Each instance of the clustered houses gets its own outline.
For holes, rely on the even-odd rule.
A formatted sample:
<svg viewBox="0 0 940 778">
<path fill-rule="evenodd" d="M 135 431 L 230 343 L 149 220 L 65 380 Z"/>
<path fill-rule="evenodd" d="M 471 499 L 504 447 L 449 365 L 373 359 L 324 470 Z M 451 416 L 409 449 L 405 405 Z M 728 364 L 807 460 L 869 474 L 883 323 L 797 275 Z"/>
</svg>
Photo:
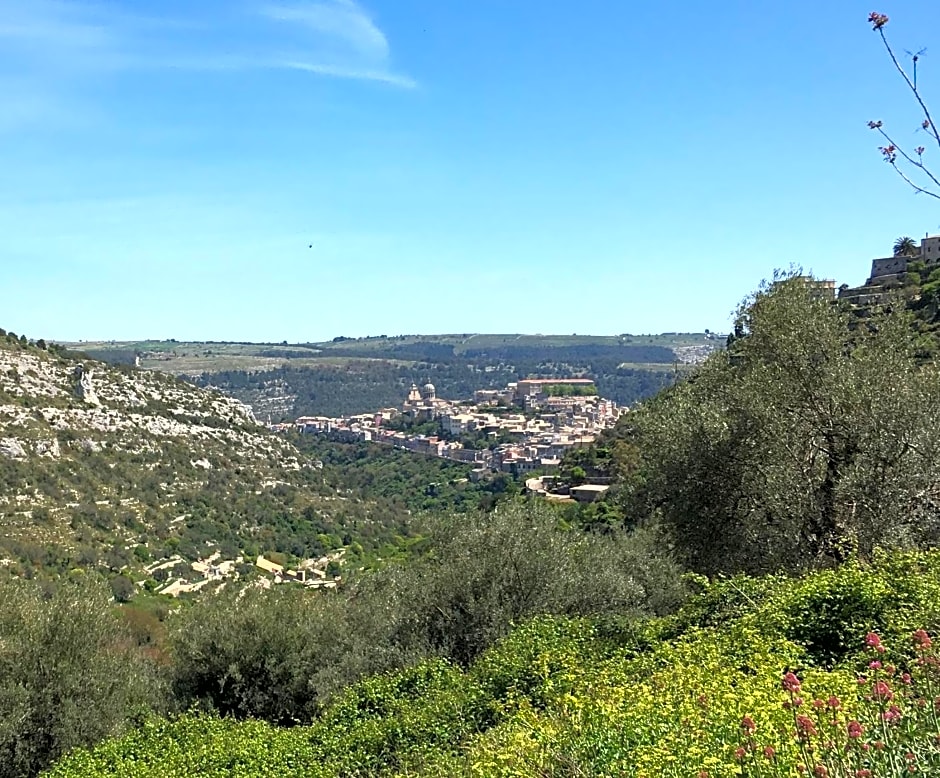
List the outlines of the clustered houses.
<svg viewBox="0 0 940 778">
<path fill-rule="evenodd" d="M 510 384 L 503 390 L 477 390 L 472 401 L 452 402 L 438 398 L 433 383 L 420 388 L 413 384 L 401 408 L 390 408 L 371 413 L 339 418 L 301 417 L 292 424 L 274 425 L 279 430 L 295 429 L 304 433 L 317 434 L 342 442 L 367 441 L 475 465 L 474 478 L 498 470 L 518 477 L 534 470 L 553 471 L 567 450 L 593 443 L 599 431 L 612 426 L 625 410 L 612 401 L 597 397 L 593 380 L 581 378 L 529 379 Z M 386 428 L 385 423 L 403 414 L 417 422 L 438 421 L 441 435 L 417 435 Z M 454 439 L 468 435 L 489 444 L 484 449 L 468 448 Z"/>
<path fill-rule="evenodd" d="M 221 559 L 221 552 L 217 551 L 210 556 L 188 564 L 181 556 L 175 555 L 166 560 L 160 561 L 145 569 L 151 577 L 162 570 L 167 571 L 169 577 L 157 593 L 177 597 L 182 594 L 196 592 L 215 581 L 221 588 L 228 579 L 237 580 L 241 577 L 237 568 L 250 563 L 241 556 L 228 560 Z M 260 588 L 270 588 L 272 584 L 297 583 L 310 588 L 335 588 L 341 580 L 339 576 L 330 577 L 327 572 L 329 564 L 342 558 L 346 550 L 341 549 L 318 559 L 305 559 L 298 564 L 296 569 L 288 569 L 267 559 L 262 555 L 258 556 L 253 566 L 267 575 L 257 579 L 254 584 Z M 181 575 L 173 573 L 179 569 L 186 571 Z M 143 586 L 145 582 L 141 581 L 138 585 Z"/>
</svg>

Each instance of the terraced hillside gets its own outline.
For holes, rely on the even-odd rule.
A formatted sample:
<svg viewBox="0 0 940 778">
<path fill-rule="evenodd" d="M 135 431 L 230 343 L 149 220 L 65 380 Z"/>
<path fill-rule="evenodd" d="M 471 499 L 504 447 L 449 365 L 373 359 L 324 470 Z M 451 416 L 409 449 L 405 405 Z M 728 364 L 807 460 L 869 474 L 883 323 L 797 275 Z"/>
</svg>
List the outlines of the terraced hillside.
<svg viewBox="0 0 940 778">
<path fill-rule="evenodd" d="M 139 581 L 145 568 L 165 558 L 179 560 L 181 568 L 218 550 L 225 557 L 253 561 L 256 554 L 280 554 L 284 559 L 319 557 L 344 545 L 351 533 L 359 539 L 370 534 L 370 507 L 344 501 L 323 484 L 317 465 L 258 423 L 247 406 L 217 391 L 202 389 L 162 373 L 71 358 L 59 348 L 46 349 L 0 334 L 0 561 L 11 572 L 29 576 L 62 573 L 76 569 L 98 569 L 112 576 L 120 571 Z"/>
</svg>

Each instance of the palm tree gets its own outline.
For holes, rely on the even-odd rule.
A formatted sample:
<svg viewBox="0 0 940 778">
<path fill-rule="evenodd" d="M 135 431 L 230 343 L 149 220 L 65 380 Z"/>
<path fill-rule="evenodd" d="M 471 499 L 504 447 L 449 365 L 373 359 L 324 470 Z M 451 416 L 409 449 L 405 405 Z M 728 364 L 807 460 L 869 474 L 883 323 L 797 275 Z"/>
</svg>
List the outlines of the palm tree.
<svg viewBox="0 0 940 778">
<path fill-rule="evenodd" d="M 913 257 L 917 257 L 920 253 L 919 248 L 911 237 L 905 236 L 899 238 L 894 242 L 893 251 L 894 256 Z"/>
</svg>

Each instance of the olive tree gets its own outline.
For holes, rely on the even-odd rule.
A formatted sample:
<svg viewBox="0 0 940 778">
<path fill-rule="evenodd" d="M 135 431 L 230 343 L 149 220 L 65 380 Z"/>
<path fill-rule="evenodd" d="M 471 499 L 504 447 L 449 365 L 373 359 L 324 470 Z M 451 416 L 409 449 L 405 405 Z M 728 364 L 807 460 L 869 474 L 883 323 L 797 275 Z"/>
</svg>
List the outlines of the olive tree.
<svg viewBox="0 0 940 778">
<path fill-rule="evenodd" d="M 142 713 L 161 706 L 163 698 L 154 668 L 137 652 L 112 608 L 106 587 L 90 583 L 62 583 L 50 594 L 31 582 L 13 579 L 0 583 L 0 777 L 9 778 L 34 775 L 72 747 L 89 746 L 116 733 Z"/>
<path fill-rule="evenodd" d="M 797 569 L 841 561 L 853 555 L 867 556 L 879 545 L 930 542 L 937 534 L 940 499 L 940 472 L 934 467 L 940 453 L 940 375 L 934 364 L 921 361 L 921 338 L 903 305 L 890 305 L 861 314 L 826 297 L 813 279 L 793 274 L 776 278 L 742 305 L 735 320 L 738 333 L 727 351 L 713 355 L 699 371 L 629 418 L 633 440 L 643 452 L 643 476 L 627 496 L 631 510 L 660 516 L 690 565 L 703 572 Z"/>
</svg>

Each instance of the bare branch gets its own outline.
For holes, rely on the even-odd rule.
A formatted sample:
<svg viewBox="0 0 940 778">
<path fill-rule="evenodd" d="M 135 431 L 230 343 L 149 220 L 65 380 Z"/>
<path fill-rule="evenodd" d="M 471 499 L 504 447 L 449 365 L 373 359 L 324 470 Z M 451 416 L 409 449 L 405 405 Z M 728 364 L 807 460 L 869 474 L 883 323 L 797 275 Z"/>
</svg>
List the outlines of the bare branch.
<svg viewBox="0 0 940 778">
<path fill-rule="evenodd" d="M 905 181 L 918 193 L 926 194 L 933 198 L 940 199 L 940 194 L 933 192 L 918 185 L 909 178 L 898 166 L 895 162 L 889 162 L 901 178 Z"/>
<path fill-rule="evenodd" d="M 882 17 L 885 21 L 879 24 L 875 24 L 874 28 L 879 34 L 890 57 L 896 69 L 902 77 L 917 100 L 926 118 L 926 126 L 923 128 L 928 130 L 940 147 L 940 134 L 927 106 L 922 98 L 918 89 L 899 62 L 890 45 L 884 32 L 884 27 L 887 22 L 887 17 Z"/>
<path fill-rule="evenodd" d="M 934 184 L 940 187 L 940 180 L 923 164 L 918 155 L 918 159 L 913 158 L 882 129 L 880 123 L 874 123 L 873 129 L 875 129 L 887 140 L 889 144 L 888 148 L 899 154 L 913 166 L 919 169 L 926 175 L 927 175 Z M 885 156 L 891 164 L 897 164 L 893 162 Z"/>
</svg>

